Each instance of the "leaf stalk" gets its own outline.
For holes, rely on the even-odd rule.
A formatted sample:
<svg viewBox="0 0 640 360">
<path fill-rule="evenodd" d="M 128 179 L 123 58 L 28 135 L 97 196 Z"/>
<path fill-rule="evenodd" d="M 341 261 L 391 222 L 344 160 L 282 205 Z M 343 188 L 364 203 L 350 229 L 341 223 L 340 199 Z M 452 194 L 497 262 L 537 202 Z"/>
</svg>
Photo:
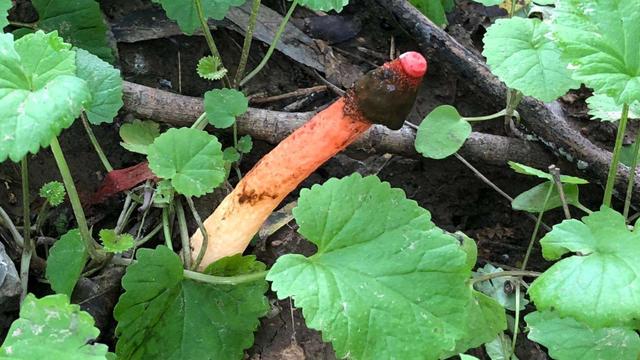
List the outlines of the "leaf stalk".
<svg viewBox="0 0 640 360">
<path fill-rule="evenodd" d="M 85 215 L 72 177 L 67 163 L 59 143 L 55 136 L 51 141 L 50 146 L 64 183 L 81 235 L 90 256 L 93 260 L 102 260 L 104 257 L 97 251 L 95 242 L 94 241 L 89 230 Z"/>
<path fill-rule="evenodd" d="M 625 103 L 623 106 L 622 114 L 618 129 L 611 163 L 607 179 L 603 201 L 604 206 L 611 207 L 612 196 L 618 168 L 623 141 L 627 126 L 629 109 L 629 105 Z"/>
</svg>

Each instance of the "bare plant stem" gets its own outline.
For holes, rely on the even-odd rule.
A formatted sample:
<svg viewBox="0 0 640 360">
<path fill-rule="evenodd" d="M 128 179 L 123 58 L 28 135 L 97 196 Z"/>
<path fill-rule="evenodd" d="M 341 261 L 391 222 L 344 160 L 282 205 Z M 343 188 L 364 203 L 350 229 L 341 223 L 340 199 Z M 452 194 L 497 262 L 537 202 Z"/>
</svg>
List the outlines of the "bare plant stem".
<svg viewBox="0 0 640 360">
<path fill-rule="evenodd" d="M 206 229 L 199 214 L 196 209 L 193 200 L 189 197 L 185 197 L 194 218 L 200 230 L 203 235 L 203 244 L 192 266 L 191 270 L 194 270 L 198 268 L 203 258 L 208 245 L 208 234 Z"/>
<path fill-rule="evenodd" d="M 150 240 L 163 229 L 163 225 L 164 224 L 160 223 L 147 234 L 143 237 L 136 241 L 135 246 L 137 248 L 138 248 Z"/>
<path fill-rule="evenodd" d="M 628 183 L 625 198 L 624 209 L 623 214 L 625 218 L 628 218 L 632 197 L 635 180 L 636 171 L 638 163 L 638 158 L 640 155 L 640 132 L 638 132 L 634 145 L 633 153 L 633 157 L 629 172 Z"/>
<path fill-rule="evenodd" d="M 234 86 L 237 88 L 244 74 L 248 60 L 257 18 L 258 13 L 260 8 L 261 0 L 253 0 L 252 5 L 251 13 L 246 30 L 245 35 L 242 52 L 240 60 L 236 74 L 234 80 Z"/>
<path fill-rule="evenodd" d="M 190 240 L 186 220 L 185 214 L 182 202 L 178 196 L 175 201 L 176 201 L 176 209 L 179 231 L 182 246 L 182 250 L 184 265 L 185 269 L 191 269 L 191 261 Z"/>
<path fill-rule="evenodd" d="M 4 209 L 0 205 L 0 219 L 2 219 L 3 225 L 8 229 L 17 245 L 20 247 L 24 247 L 24 241 L 21 235 L 13 222 L 9 216 Z"/>
<path fill-rule="evenodd" d="M 81 114 L 81 118 L 83 125 L 92 144 L 96 152 L 107 172 L 113 171 L 113 168 L 106 156 L 95 135 L 91 128 L 89 123 L 85 112 L 83 111 Z"/>
<path fill-rule="evenodd" d="M 472 281 L 473 283 L 477 283 L 490 280 L 501 277 L 518 277 L 516 276 L 525 277 L 537 277 L 541 275 L 541 273 L 532 271 L 515 270 L 511 271 L 503 271 L 491 273 L 473 278 Z"/>
<path fill-rule="evenodd" d="M 249 274 L 239 275 L 228 277 L 214 276 L 205 274 L 198 272 L 188 270 L 184 270 L 184 274 L 185 278 L 193 280 L 210 284 L 219 285 L 235 285 L 252 282 L 264 280 L 267 274 L 267 271 L 258 272 Z"/>
<path fill-rule="evenodd" d="M 262 70 L 270 58 L 274 51 L 286 27 L 286 26 L 298 3 L 298 0 L 293 0 L 288 11 L 282 21 L 267 52 L 264 57 L 256 68 L 247 75 L 239 84 L 239 86 L 243 86 Z"/>
<path fill-rule="evenodd" d="M 167 207 L 163 208 L 162 215 L 162 227 L 166 245 L 169 249 L 173 250 L 171 231 L 169 221 L 169 204 Z"/>
<path fill-rule="evenodd" d="M 500 117 L 505 115 L 507 110 L 505 109 L 504 109 L 496 113 L 490 115 L 475 117 L 463 117 L 464 120 L 470 122 L 474 122 L 490 120 Z"/>
<path fill-rule="evenodd" d="M 560 169 L 554 165 L 549 166 L 549 170 L 552 176 L 554 184 L 557 188 L 559 196 L 561 200 L 562 205 L 566 220 L 567 219 L 571 219 L 571 215 L 566 198 L 563 185 L 561 180 Z"/>
<path fill-rule="evenodd" d="M 97 251 L 95 243 L 90 233 L 84 212 L 72 177 L 67 163 L 57 138 L 54 137 L 51 141 L 50 146 L 64 183 L 78 226 L 80 232 L 90 257 L 94 260 L 101 261 L 104 257 Z"/>
<path fill-rule="evenodd" d="M 620 155 L 622 147 L 628 119 L 629 105 L 625 103 L 623 106 L 622 115 L 620 120 L 615 143 L 612 160 L 609 170 L 603 201 L 604 206 L 611 207 L 612 196 L 620 158 Z M 635 176 L 632 172 L 630 175 Z"/>
<path fill-rule="evenodd" d="M 540 226 L 542 223 L 542 218 L 544 214 L 548 201 L 552 193 L 553 189 L 553 184 L 550 184 L 549 189 L 547 192 L 542 208 L 538 215 L 535 226 L 526 251 L 521 268 L 523 272 L 526 268 L 531 252 L 539 231 Z"/>
<path fill-rule="evenodd" d="M 517 342 L 517 338 L 519 330 L 520 310 L 520 294 L 521 278 L 516 279 L 515 306 L 515 313 L 513 330 L 513 334 L 511 348 L 511 354 L 515 356 L 515 350 Z"/>
<path fill-rule="evenodd" d="M 221 65 L 225 68 L 222 58 L 213 38 L 212 34 L 210 30 L 204 10 L 202 4 L 202 0 L 195 0 L 196 9 L 201 25 L 202 30 L 209 48 L 212 54 L 220 59 Z M 231 87 L 230 80 L 226 74 L 223 80 L 226 87 Z"/>
<path fill-rule="evenodd" d="M 549 190 L 548 190 L 540 212 L 539 213 L 524 259 L 521 267 L 521 271 L 525 272 L 532 249 L 538 234 L 538 233 L 546 207 L 554 187 L 554 183 L 549 183 Z M 520 296 L 521 278 L 516 279 L 516 288 L 515 314 L 515 318 L 513 331 L 512 346 L 511 348 L 512 354 L 515 354 L 515 350 L 519 328 L 520 312 Z"/>
<path fill-rule="evenodd" d="M 466 166 L 481 180 L 497 192 L 511 203 L 514 199 L 507 194 L 494 183 L 485 176 L 476 168 L 460 155 L 458 153 L 454 153 L 454 156 Z M 532 219 L 532 220 L 536 221 L 536 217 L 529 213 L 525 212 L 526 216 Z M 543 223 L 541 224 L 546 230 L 550 230 L 549 226 Z"/>
<path fill-rule="evenodd" d="M 9 25 L 17 27 L 30 28 L 28 29 L 36 30 L 38 29 L 37 24 L 38 23 L 28 23 L 13 21 L 9 21 Z"/>
<path fill-rule="evenodd" d="M 188 270 L 184 270 L 183 273 L 185 278 L 196 281 L 216 285 L 235 285 L 253 282 L 265 280 L 268 271 L 264 271 L 247 274 L 226 277 L 209 275 L 202 273 Z M 121 266 L 128 266 L 136 262 L 136 260 L 117 257 L 115 257 L 110 260 L 113 264 Z"/>
<path fill-rule="evenodd" d="M 27 294 L 28 290 L 28 283 L 30 262 L 35 246 L 34 242 L 32 241 L 31 234 L 30 205 L 30 200 L 28 162 L 26 155 L 21 162 L 22 197 L 23 215 L 23 235 L 24 245 L 22 251 L 20 270 L 21 286 L 22 284 L 21 303 Z"/>
</svg>

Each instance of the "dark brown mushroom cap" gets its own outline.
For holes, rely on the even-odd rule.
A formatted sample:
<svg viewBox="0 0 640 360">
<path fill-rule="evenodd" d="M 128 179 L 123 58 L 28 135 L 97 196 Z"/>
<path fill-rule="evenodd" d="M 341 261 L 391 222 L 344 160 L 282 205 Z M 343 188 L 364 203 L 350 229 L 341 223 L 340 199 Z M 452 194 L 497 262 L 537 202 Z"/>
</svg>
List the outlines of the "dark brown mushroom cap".
<svg viewBox="0 0 640 360">
<path fill-rule="evenodd" d="M 393 130 L 397 130 L 402 127 L 415 102 L 424 71 L 417 77 L 409 75 L 402 64 L 401 57 L 370 72 L 361 78 L 347 94 L 348 99 L 352 101 L 355 109 L 369 122 L 384 125 Z M 423 61 L 425 60 L 418 54 Z"/>
</svg>

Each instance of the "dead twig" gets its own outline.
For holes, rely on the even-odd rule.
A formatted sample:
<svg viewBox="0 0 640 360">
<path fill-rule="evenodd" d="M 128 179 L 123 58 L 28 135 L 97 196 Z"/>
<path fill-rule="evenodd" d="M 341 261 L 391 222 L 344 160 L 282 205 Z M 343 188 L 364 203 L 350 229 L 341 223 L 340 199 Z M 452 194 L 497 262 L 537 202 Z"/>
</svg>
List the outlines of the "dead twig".
<svg viewBox="0 0 640 360">
<path fill-rule="evenodd" d="M 294 91 L 282 94 L 266 97 L 250 97 L 249 99 L 250 103 L 255 104 L 262 104 L 274 102 L 303 96 L 307 96 L 316 93 L 328 91 L 328 87 L 325 85 L 319 85 L 308 88 L 298 89 Z"/>
<path fill-rule="evenodd" d="M 128 82 L 124 83 L 124 95 L 125 109 L 137 116 L 179 126 L 189 126 L 203 113 L 203 99 L 185 96 Z M 510 160 L 538 167 L 544 167 L 556 159 L 537 143 L 495 135 L 473 132 L 459 153 L 474 161 L 503 166 Z M 250 108 L 247 112 L 238 119 L 238 133 L 250 134 L 253 138 L 274 144 L 278 143 L 311 118 L 314 112 L 300 113 L 290 113 Z M 410 157 L 419 157 L 414 146 L 416 132 L 407 125 L 397 131 L 390 130 L 383 126 L 371 126 L 373 127 L 349 148 L 372 153 L 390 153 Z"/>
</svg>

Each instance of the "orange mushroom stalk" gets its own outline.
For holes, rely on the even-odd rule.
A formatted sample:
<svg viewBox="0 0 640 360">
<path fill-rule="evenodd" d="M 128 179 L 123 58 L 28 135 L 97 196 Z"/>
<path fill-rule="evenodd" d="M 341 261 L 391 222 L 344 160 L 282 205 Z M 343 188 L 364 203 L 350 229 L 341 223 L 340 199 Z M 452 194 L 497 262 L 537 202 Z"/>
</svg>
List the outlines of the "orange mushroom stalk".
<svg viewBox="0 0 640 360">
<path fill-rule="evenodd" d="M 207 248 L 201 263 L 201 269 L 218 259 L 243 252 L 266 219 L 288 194 L 321 165 L 346 147 L 374 124 L 382 124 L 394 130 L 401 128 L 415 101 L 418 88 L 427 69 L 427 62 L 423 56 L 415 52 L 408 52 L 365 75 L 341 98 L 325 110 L 321 111 L 303 126 L 294 132 L 260 160 L 203 223 L 208 235 Z M 202 233 L 198 230 L 191 238 L 192 256 L 196 260 L 203 243 Z"/>
</svg>

